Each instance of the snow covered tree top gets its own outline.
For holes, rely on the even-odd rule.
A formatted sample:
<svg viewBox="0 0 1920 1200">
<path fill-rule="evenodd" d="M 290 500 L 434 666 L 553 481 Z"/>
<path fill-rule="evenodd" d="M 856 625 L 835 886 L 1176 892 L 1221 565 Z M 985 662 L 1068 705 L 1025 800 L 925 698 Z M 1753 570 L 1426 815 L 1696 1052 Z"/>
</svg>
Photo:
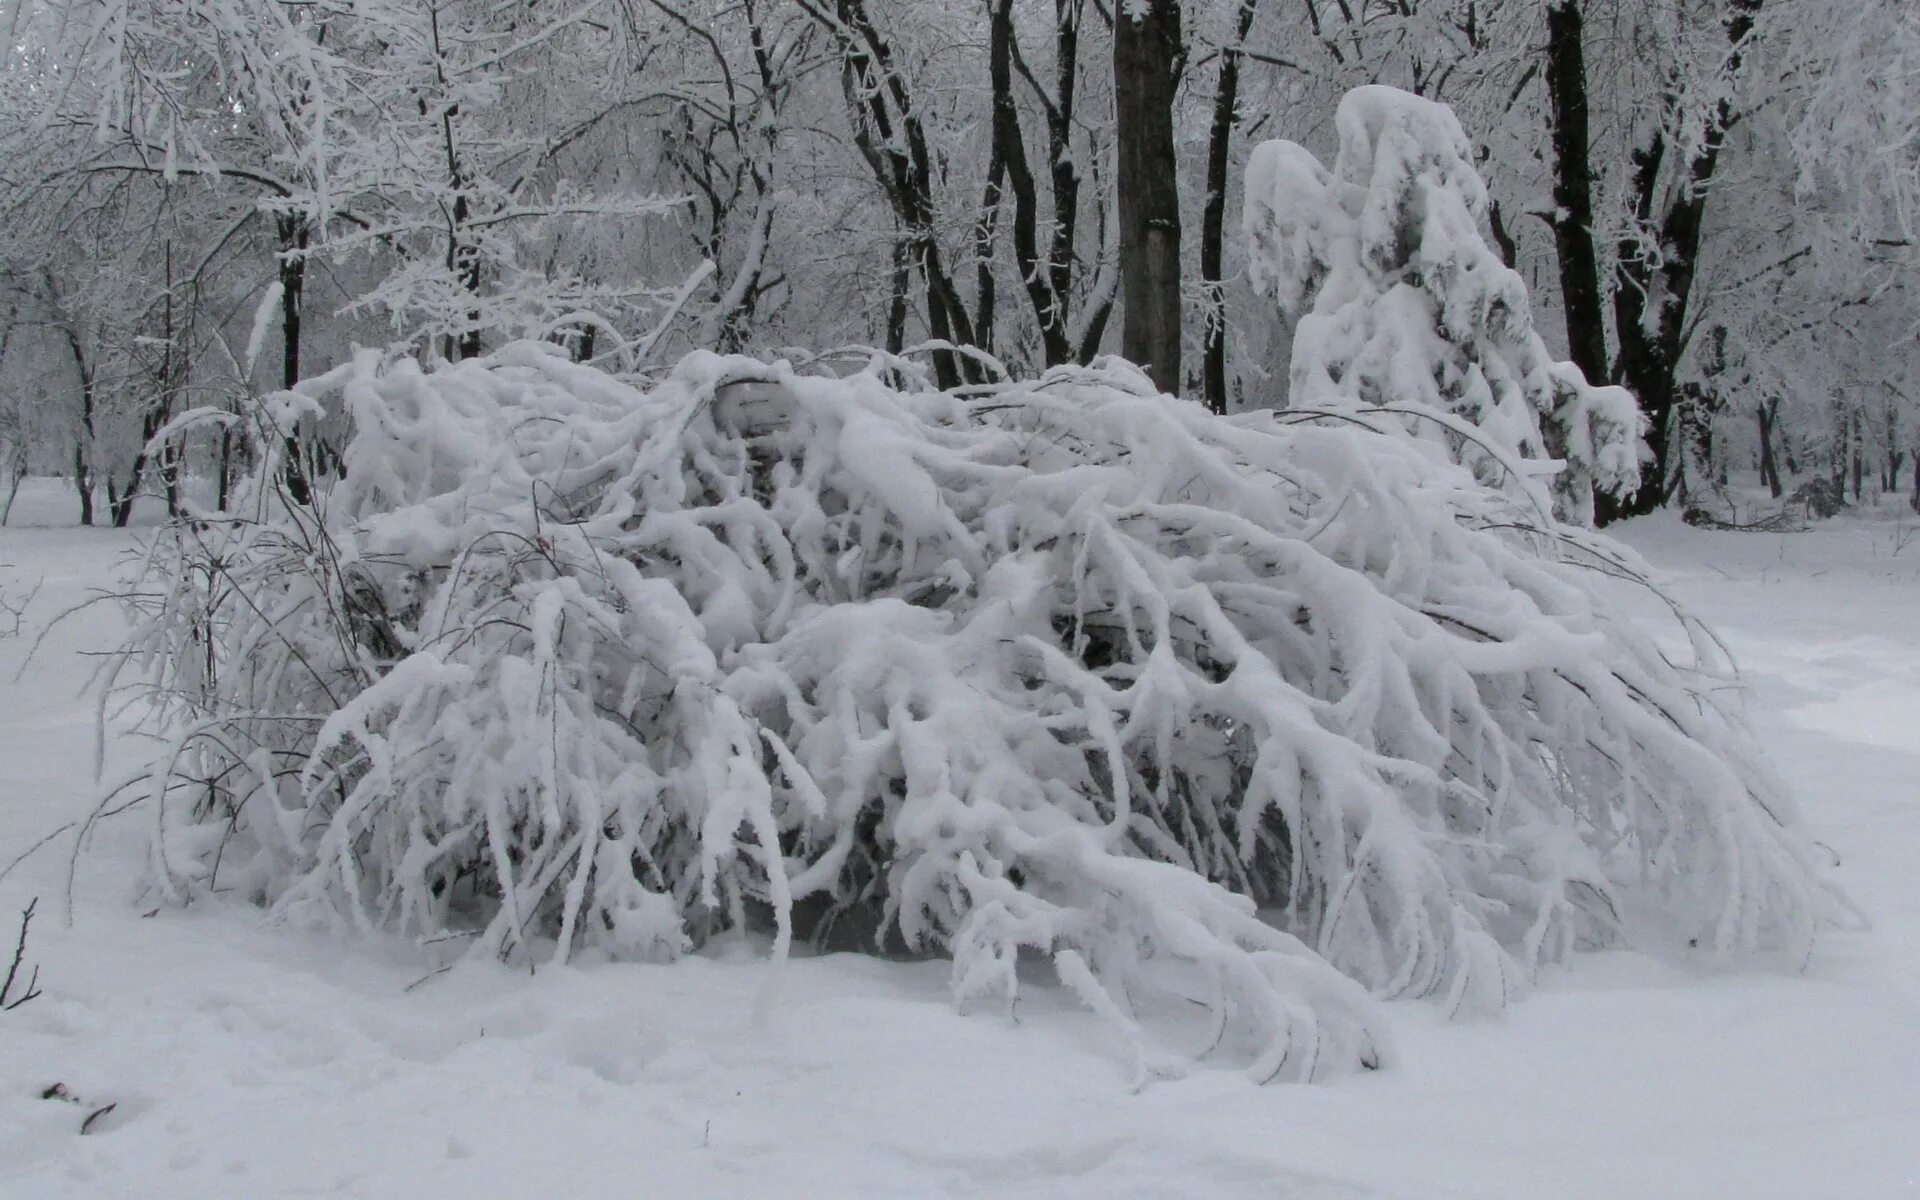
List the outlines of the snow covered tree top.
<svg viewBox="0 0 1920 1200">
<path fill-rule="evenodd" d="M 1244 215 L 1252 283 L 1297 323 L 1289 380 L 1292 407 L 1398 411 L 1408 415 L 1410 432 L 1444 444 L 1488 483 L 1532 496 L 1544 507 L 1541 483 L 1551 477 L 1554 508 L 1563 520 L 1590 523 L 1593 487 L 1620 491 L 1638 483 L 1639 414 L 1632 396 L 1620 388 L 1592 386 L 1573 365 L 1554 361 L 1535 331 L 1525 285 L 1482 235 L 1488 198 L 1464 130 L 1449 107 L 1389 87 L 1367 86 L 1348 92 L 1335 115 L 1340 147 L 1331 171 L 1299 144 L 1273 140 L 1255 148 L 1247 170 Z"/>
</svg>

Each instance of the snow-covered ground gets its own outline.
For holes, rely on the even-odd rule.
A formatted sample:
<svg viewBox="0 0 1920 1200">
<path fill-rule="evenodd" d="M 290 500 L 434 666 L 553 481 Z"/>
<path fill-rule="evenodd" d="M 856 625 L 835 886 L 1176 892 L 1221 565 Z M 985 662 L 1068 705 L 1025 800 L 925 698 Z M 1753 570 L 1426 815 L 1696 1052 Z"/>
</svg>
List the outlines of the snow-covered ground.
<svg viewBox="0 0 1920 1200">
<path fill-rule="evenodd" d="M 1838 524 L 1803 535 L 1708 534 L 1656 519 L 1625 531 L 1683 599 L 1718 624 L 1753 681 L 1753 718 L 1875 930 L 1829 937 L 1802 976 L 1727 974 L 1625 953 L 1586 957 L 1498 1022 L 1451 1024 L 1423 1004 L 1394 1007 L 1401 1061 L 1391 1070 L 1312 1086 L 1253 1087 L 1238 1070 L 1205 1068 L 1134 1094 L 1106 1027 L 1070 1001 L 1030 989 L 1017 1021 L 952 1009 L 943 967 L 842 955 L 797 959 L 775 973 L 758 948 L 735 943 L 670 967 L 594 965 L 523 974 L 472 962 L 439 974 L 430 950 L 337 941 L 263 925 L 245 908 L 153 912 L 134 903 L 142 836 L 137 813 L 108 824 L 79 858 L 67 920 L 67 844 L 32 855 L 0 883 L 0 953 L 12 949 L 13 914 L 39 896 L 28 959 L 40 965 L 43 996 L 0 1017 L 0 1196 L 173 1197 L 1024 1197 L 1793 1197 L 1920 1197 L 1920 538 L 1894 520 Z M 80 691 L 94 652 L 116 640 L 116 616 L 101 606 L 59 625 L 22 669 L 30 637 L 0 641 L 0 865 L 92 804 L 93 708 Z M 43 487 L 24 497 L 0 540 L 0 595 L 42 580 L 30 626 L 108 584 L 131 534 L 19 525 L 60 520 L 62 496 Z M 109 765 L 136 761 L 142 747 L 125 737 L 109 747 Z M 40 1098 L 57 1081 L 86 1104 Z M 81 1136 L 81 1120 L 110 1101 L 117 1105 Z"/>
</svg>

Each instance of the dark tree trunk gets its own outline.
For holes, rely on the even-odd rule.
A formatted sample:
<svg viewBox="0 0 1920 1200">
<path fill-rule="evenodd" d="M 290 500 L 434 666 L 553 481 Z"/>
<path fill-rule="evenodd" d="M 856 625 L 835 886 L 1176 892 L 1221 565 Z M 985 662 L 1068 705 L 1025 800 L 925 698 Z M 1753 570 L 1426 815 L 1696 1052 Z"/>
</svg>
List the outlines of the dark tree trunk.
<svg viewBox="0 0 1920 1200">
<path fill-rule="evenodd" d="M 1048 152 L 1054 214 L 1053 235 L 1048 257 L 1052 291 L 1064 307 L 1073 287 L 1075 234 L 1078 228 L 1080 181 L 1071 146 L 1077 102 L 1077 79 L 1079 56 L 1079 24 L 1085 0 L 1055 0 L 1055 68 L 1057 95 L 1053 103 L 1045 106 L 1048 126 Z"/>
<path fill-rule="evenodd" d="M 222 511 L 226 510 L 230 495 L 233 461 L 233 440 L 230 426 L 223 425 L 220 432 L 218 453 L 216 463 L 216 510 Z"/>
<path fill-rule="evenodd" d="M 1013 201 L 1012 228 L 1016 265 L 1035 315 L 1047 366 L 1070 362 L 1073 351 L 1068 337 L 1065 304 L 1054 288 L 1056 276 L 1053 263 L 1042 258 L 1039 236 L 1039 205 L 1035 178 L 1029 165 L 1018 110 L 1013 93 L 1013 67 L 1014 45 L 1013 0 L 994 0 L 989 29 L 989 62 L 993 104 L 993 162 L 1004 170 Z"/>
<path fill-rule="evenodd" d="M 1899 448 L 1898 412 L 1890 396 L 1885 407 L 1885 439 L 1886 469 L 1882 477 L 1882 491 L 1891 492 L 1897 489 L 1899 475 L 1905 454 Z"/>
<path fill-rule="evenodd" d="M 147 378 L 154 386 L 154 393 L 146 399 L 141 418 L 141 441 L 132 461 L 126 486 L 111 497 L 111 523 L 116 528 L 126 528 L 129 524 L 149 466 L 152 439 L 170 418 L 177 388 L 179 330 L 175 322 L 172 247 L 170 240 L 165 247 L 167 293 L 163 305 L 162 353 L 159 368 Z M 170 515 L 178 513 L 177 473 L 169 449 L 161 447 L 159 467 Z"/>
<path fill-rule="evenodd" d="M 1850 413 L 1849 451 L 1850 455 L 1851 491 L 1856 504 L 1863 498 L 1864 450 L 1864 422 L 1862 410 L 1856 406 Z"/>
<path fill-rule="evenodd" d="M 1596 512 L 1602 521 L 1650 512 L 1665 502 L 1674 465 L 1672 453 L 1679 370 L 1685 354 L 1693 286 L 1704 227 L 1705 208 L 1731 117 L 1731 102 L 1722 100 L 1691 159 L 1681 165 L 1685 175 L 1656 223 L 1653 211 L 1669 146 L 1663 129 L 1632 155 L 1631 191 L 1641 229 L 1657 239 L 1660 252 L 1649 255 L 1632 238 L 1623 244 L 1620 267 L 1626 278 L 1614 289 L 1615 331 L 1620 346 L 1613 377 L 1635 392 L 1648 422 L 1647 442 L 1654 458 L 1638 490 L 1620 502 L 1602 496 Z M 1728 74 L 1739 76 L 1744 45 L 1761 5 L 1761 0 L 1727 0 Z M 1666 103 L 1670 114 L 1678 104 L 1678 97 L 1670 94 Z"/>
<path fill-rule="evenodd" d="M 1684 386 L 1675 419 L 1679 445 L 1673 474 L 1675 494 L 1684 514 L 1703 509 L 1717 477 L 1712 438 L 1714 420 L 1722 405 L 1720 381 L 1725 371 L 1726 329 L 1716 325 L 1710 332 L 1701 354 L 1699 382 Z"/>
<path fill-rule="evenodd" d="M 88 454 L 83 440 L 76 438 L 74 453 L 75 481 L 80 510 L 79 523 L 83 526 L 93 525 L 93 483 Z"/>
<path fill-rule="evenodd" d="M 1834 495 L 1843 498 L 1846 490 L 1846 471 L 1848 444 L 1851 434 L 1851 427 L 1847 411 L 1836 403 L 1833 415 L 1834 419 L 1832 442 L 1829 447 L 1828 471 Z"/>
<path fill-rule="evenodd" d="M 851 113 L 855 144 L 889 203 L 902 230 L 909 257 L 924 282 L 929 330 L 936 340 L 962 345 L 976 344 L 973 322 L 943 260 L 936 234 L 935 180 L 938 170 L 926 129 L 905 78 L 894 68 L 892 45 L 873 22 L 865 0 L 835 0 L 832 16 L 820 5 L 803 0 L 802 7 L 840 42 L 843 89 Z M 936 381 L 945 389 L 984 377 L 972 360 L 944 350 L 933 354 Z"/>
<path fill-rule="evenodd" d="M 1222 50 L 1209 139 L 1205 205 L 1202 214 L 1201 273 L 1206 305 L 1204 339 L 1203 394 L 1208 407 L 1218 414 L 1228 411 L 1225 302 L 1223 287 L 1224 228 L 1232 136 L 1238 121 L 1240 46 L 1249 35 L 1259 0 L 1241 0 L 1234 27 L 1235 42 Z"/>
<path fill-rule="evenodd" d="M 911 257 L 906 244 L 903 240 L 895 245 L 893 256 L 890 295 L 885 336 L 885 349 L 891 355 L 899 355 L 904 349 L 906 328 L 910 305 L 909 288 L 911 276 Z"/>
<path fill-rule="evenodd" d="M 165 398 L 147 404 L 141 420 L 141 449 L 137 451 L 130 468 L 127 484 L 123 489 L 115 488 L 110 481 L 109 494 L 111 523 L 116 528 L 124 528 L 129 525 L 140 490 L 144 483 L 149 460 L 147 444 L 166 421 L 170 404 Z"/>
<path fill-rule="evenodd" d="M 1593 188 L 1586 68 L 1584 58 L 1582 0 L 1557 0 L 1547 11 L 1546 81 L 1550 98 L 1550 120 L 1554 161 L 1553 198 L 1556 210 L 1551 221 L 1556 247 L 1570 357 L 1592 382 L 1608 378 L 1608 361 L 1598 254 L 1593 237 Z"/>
<path fill-rule="evenodd" d="M 452 208 L 448 264 L 465 293 L 477 303 L 483 281 L 480 256 L 477 247 L 471 244 L 463 232 L 472 218 L 470 200 L 465 190 L 466 182 L 456 173 L 453 183 L 457 191 Z M 467 314 L 468 327 L 454 340 L 454 359 L 468 359 L 480 356 L 484 351 L 484 343 L 479 324 L 481 316 L 477 308 L 470 308 Z"/>
<path fill-rule="evenodd" d="M 1777 461 L 1774 445 L 1774 431 L 1777 419 L 1779 399 L 1770 397 L 1756 408 L 1760 447 L 1760 473 L 1762 483 L 1769 488 L 1771 496 L 1778 500 L 1783 494 L 1784 488 Z"/>
<path fill-rule="evenodd" d="M 95 434 L 96 383 L 93 371 L 79 338 L 71 326 L 63 326 L 63 331 L 74 361 L 80 385 L 80 421 L 75 440 L 73 459 L 81 526 L 91 526 L 94 521 L 94 495 L 93 454 Z"/>
<path fill-rule="evenodd" d="M 1115 11 L 1114 72 L 1119 143 L 1117 189 L 1120 226 L 1123 355 L 1142 366 L 1161 391 L 1177 395 L 1181 388 L 1181 233 L 1173 112 L 1183 47 L 1178 0 L 1154 0 L 1138 18 Z"/>
<path fill-rule="evenodd" d="M 282 214 L 276 217 L 276 230 L 279 242 L 278 282 L 281 288 L 281 320 L 282 354 L 280 388 L 291 390 L 301 379 L 303 293 L 309 232 L 304 218 L 293 214 Z M 310 503 L 312 496 L 307 472 L 301 458 L 301 446 L 296 429 L 286 429 L 284 433 L 283 483 L 290 498 L 300 504 Z"/>
</svg>

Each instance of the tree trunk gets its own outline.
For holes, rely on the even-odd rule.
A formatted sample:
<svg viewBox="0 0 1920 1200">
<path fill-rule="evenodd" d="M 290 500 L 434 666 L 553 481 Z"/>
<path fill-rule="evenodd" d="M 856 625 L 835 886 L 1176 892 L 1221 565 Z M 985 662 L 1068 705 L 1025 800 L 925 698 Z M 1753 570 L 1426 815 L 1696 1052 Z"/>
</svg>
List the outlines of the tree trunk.
<svg viewBox="0 0 1920 1200">
<path fill-rule="evenodd" d="M 1632 155 L 1631 190 L 1640 227 L 1658 241 L 1659 254 L 1648 253 L 1631 237 L 1622 244 L 1620 266 L 1627 278 L 1614 290 L 1615 332 L 1620 346 L 1613 377 L 1636 393 L 1648 424 L 1647 441 L 1653 460 L 1638 490 L 1619 502 L 1603 495 L 1596 514 L 1603 523 L 1616 517 L 1649 513 L 1665 502 L 1674 465 L 1670 451 L 1675 430 L 1674 411 L 1679 395 L 1677 376 L 1686 351 L 1691 297 L 1704 227 L 1705 207 L 1732 114 L 1730 101 L 1721 101 L 1691 159 L 1682 165 L 1685 173 L 1657 223 L 1652 218 L 1669 144 L 1663 128 Z M 1729 48 L 1727 74 L 1739 77 L 1744 49 L 1762 0 L 1727 0 L 1726 31 Z M 1678 106 L 1678 94 L 1669 94 L 1666 104 L 1669 114 Z"/>
<path fill-rule="evenodd" d="M 1899 448 L 1898 413 L 1890 394 L 1885 406 L 1885 439 L 1886 469 L 1883 475 L 1883 492 L 1891 492 L 1897 489 L 1898 477 L 1905 454 Z"/>
<path fill-rule="evenodd" d="M 1224 228 L 1232 136 L 1238 121 L 1240 46 L 1249 35 L 1259 0 L 1241 0 L 1234 27 L 1235 43 L 1223 48 L 1216 89 L 1208 147 L 1207 188 L 1203 217 L 1201 251 L 1201 273 L 1206 306 L 1204 340 L 1203 394 L 1208 407 L 1217 414 L 1228 411 L 1225 300 L 1223 285 Z"/>
<path fill-rule="evenodd" d="M 1013 69 L 1014 41 L 1013 0 L 995 0 L 991 13 L 989 36 L 990 81 L 993 95 L 993 165 L 1004 170 L 1013 201 L 1012 228 L 1016 264 L 1037 322 L 1047 366 L 1067 363 L 1073 355 L 1067 334 L 1065 306 L 1053 287 L 1055 275 L 1051 263 L 1042 259 L 1036 181 L 1028 162 L 1018 108 L 1013 93 Z"/>
<path fill-rule="evenodd" d="M 1761 482 L 1768 487 L 1772 497 L 1778 499 L 1783 495 L 1784 489 L 1774 448 L 1774 431 L 1777 419 L 1779 399 L 1770 397 L 1755 409 L 1759 428 Z"/>
<path fill-rule="evenodd" d="M 1123 8 L 1115 13 L 1114 72 L 1119 143 L 1117 189 L 1120 226 L 1123 354 L 1141 366 L 1161 391 L 1177 395 L 1181 388 L 1181 231 L 1173 118 L 1176 88 L 1183 55 L 1179 0 L 1155 0 L 1131 16 Z"/>
<path fill-rule="evenodd" d="M 128 527 L 149 463 L 148 444 L 169 417 L 170 398 L 163 397 L 147 403 L 141 419 L 141 447 L 134 456 L 126 485 L 123 489 L 117 489 L 109 482 L 111 523 L 116 528 Z"/>
<path fill-rule="evenodd" d="M 924 282 L 929 330 L 937 341 L 974 345 L 974 330 L 968 311 L 943 261 L 936 232 L 935 159 L 925 126 L 906 80 L 894 67 L 892 46 L 872 20 L 865 0 L 836 0 L 832 18 L 809 4 L 805 8 L 840 41 L 843 91 L 851 112 L 855 144 L 889 203 L 902 230 L 911 262 Z M 981 368 L 970 358 L 942 350 L 932 355 L 937 383 L 945 389 L 985 378 Z"/>
<path fill-rule="evenodd" d="M 217 479 L 216 484 L 216 510 L 225 512 L 229 501 L 233 469 L 233 440 L 230 426 L 223 424 L 220 432 L 216 464 Z"/>
<path fill-rule="evenodd" d="M 88 454 L 83 439 L 76 438 L 74 453 L 75 482 L 80 508 L 79 522 L 82 527 L 93 525 L 93 485 Z"/>
<path fill-rule="evenodd" d="M 1833 417 L 1834 421 L 1828 468 L 1833 492 L 1836 497 L 1844 497 L 1846 489 L 1846 470 L 1848 443 L 1850 436 L 1850 424 L 1846 410 L 1836 401 Z"/>
<path fill-rule="evenodd" d="M 1558 0 L 1547 12 L 1546 80 L 1550 99 L 1550 123 L 1554 163 L 1553 198 L 1556 210 L 1551 221 L 1556 247 L 1570 358 L 1595 384 L 1608 378 L 1608 361 L 1598 255 L 1593 236 L 1593 188 L 1582 0 Z"/>
<path fill-rule="evenodd" d="M 1722 404 L 1719 381 L 1725 370 L 1726 329 L 1716 325 L 1709 333 L 1700 360 L 1700 382 L 1685 386 L 1674 418 L 1679 443 L 1674 472 L 1675 493 L 1684 515 L 1705 508 L 1716 478 L 1712 440 L 1713 421 Z"/>
<path fill-rule="evenodd" d="M 1862 410 L 1856 406 L 1851 410 L 1849 443 L 1851 483 L 1851 491 L 1856 504 L 1863 499 L 1864 431 L 1864 423 Z"/>
<path fill-rule="evenodd" d="M 909 288 L 911 276 L 911 257 L 905 241 L 897 242 L 893 252 L 890 294 L 884 347 L 888 354 L 898 356 L 904 350 L 906 328 L 909 312 Z"/>
<path fill-rule="evenodd" d="M 175 396 L 178 331 L 175 320 L 171 240 L 165 245 L 166 295 L 163 305 L 162 351 L 158 371 L 148 377 L 154 386 L 153 394 L 146 399 L 141 417 L 141 441 L 132 461 L 127 484 L 111 500 L 111 523 L 116 528 L 126 528 L 129 524 L 149 466 L 152 439 L 170 418 Z M 163 447 L 160 451 L 160 470 L 170 515 L 178 512 L 177 479 L 170 453 Z"/>
<path fill-rule="evenodd" d="M 95 432 L 96 385 L 93 371 L 78 336 L 70 325 L 63 325 L 62 330 L 73 358 L 80 384 L 80 425 L 76 432 L 73 458 L 80 513 L 80 525 L 89 527 L 94 521 L 94 496 L 93 455 Z"/>
<path fill-rule="evenodd" d="M 281 389 L 291 389 L 300 381 L 304 282 L 309 234 L 305 221 L 297 215 L 283 214 L 276 217 L 276 230 L 279 242 L 278 280 L 281 290 L 282 367 L 280 381 Z M 290 498 L 300 504 L 309 504 L 312 498 L 308 475 L 303 464 L 297 429 L 286 429 L 284 433 L 283 483 Z"/>
</svg>

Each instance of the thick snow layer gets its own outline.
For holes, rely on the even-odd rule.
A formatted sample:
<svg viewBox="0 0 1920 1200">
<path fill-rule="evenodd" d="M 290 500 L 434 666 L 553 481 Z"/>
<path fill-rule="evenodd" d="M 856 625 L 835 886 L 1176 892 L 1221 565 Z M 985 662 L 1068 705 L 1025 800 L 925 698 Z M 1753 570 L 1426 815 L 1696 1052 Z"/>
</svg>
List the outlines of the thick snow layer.
<svg viewBox="0 0 1920 1200">
<path fill-rule="evenodd" d="M 673 966 L 586 964 L 525 974 L 470 960 L 439 976 L 424 951 L 262 927 L 255 909 L 215 904 L 146 916 L 129 902 L 144 852 L 141 829 L 108 822 L 79 861 L 67 924 L 65 847 L 33 855 L 0 882 L 0 932 L 10 950 L 13 912 L 40 896 L 28 958 L 41 966 L 42 997 L 0 1017 L 0 1195 L 99 1197 L 806 1197 L 955 1195 L 1006 1197 L 1715 1197 L 1871 1200 L 1920 1192 L 1920 1088 L 1920 630 L 1920 542 L 1899 549 L 1891 527 L 1857 525 L 1791 537 L 1705 533 L 1658 521 L 1628 528 L 1627 539 L 1671 575 L 1679 596 L 1716 620 L 1755 683 L 1754 717 L 1875 931 L 1824 938 L 1804 976 L 1723 973 L 1623 952 L 1582 956 L 1502 1020 L 1450 1024 L 1429 1005 L 1389 1005 L 1400 1053 L 1393 1068 L 1308 1087 L 1255 1087 L 1227 1064 L 1132 1092 L 1112 1053 L 1110 1027 L 1056 988 L 1027 987 L 1016 1014 L 955 1012 L 943 963 L 903 964 L 841 954 L 770 965 L 765 948 L 727 941 Z M 90 803 L 93 707 L 79 693 L 90 659 L 119 635 L 104 605 L 58 627 L 22 671 L 26 640 L 0 641 L 0 866 Z M 31 617 L 42 618 L 109 582 L 131 539 L 108 531 L 0 529 L 1 592 L 45 579 Z M 52 520 L 65 499 L 33 482 L 14 523 Z M 150 752 L 122 738 L 109 745 L 108 770 Z M 38 1098 L 57 1081 L 91 1107 Z M 81 1137 L 79 1122 L 108 1101 L 118 1105 Z"/>
</svg>

